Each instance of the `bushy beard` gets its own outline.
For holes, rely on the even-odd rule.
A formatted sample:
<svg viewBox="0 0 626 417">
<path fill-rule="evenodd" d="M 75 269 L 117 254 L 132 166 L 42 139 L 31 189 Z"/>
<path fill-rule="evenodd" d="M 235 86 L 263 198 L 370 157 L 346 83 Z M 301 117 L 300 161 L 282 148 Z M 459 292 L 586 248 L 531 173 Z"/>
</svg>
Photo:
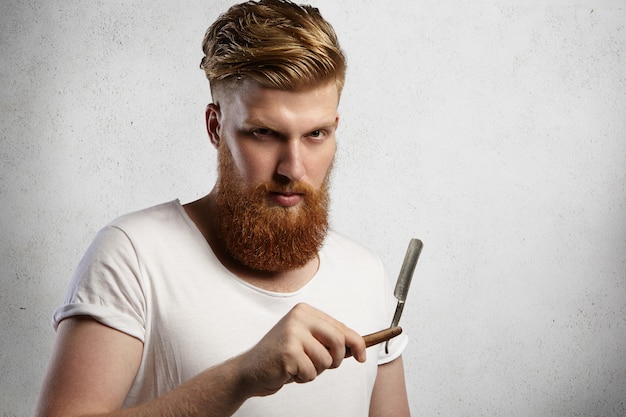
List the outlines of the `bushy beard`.
<svg viewBox="0 0 626 417">
<path fill-rule="evenodd" d="M 252 191 L 246 188 L 237 171 L 231 154 L 223 142 L 219 150 L 219 176 L 217 194 L 218 225 L 220 237 L 229 253 L 234 259 L 254 270 L 268 272 L 280 272 L 300 268 L 315 257 L 322 246 L 328 230 L 329 183 L 330 169 L 320 189 L 315 191 L 311 186 L 299 182 L 279 183 L 272 181 L 260 184 Z M 292 207 L 271 206 L 267 204 L 269 191 L 302 193 L 304 198 L 299 205 Z"/>
</svg>

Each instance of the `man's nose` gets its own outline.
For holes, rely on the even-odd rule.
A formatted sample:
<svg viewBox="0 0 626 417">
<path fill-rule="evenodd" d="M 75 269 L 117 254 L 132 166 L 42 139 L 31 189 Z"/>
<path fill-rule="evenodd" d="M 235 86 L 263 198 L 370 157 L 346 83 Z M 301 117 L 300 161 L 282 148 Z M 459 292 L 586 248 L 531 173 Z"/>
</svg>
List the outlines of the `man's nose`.
<svg viewBox="0 0 626 417">
<path fill-rule="evenodd" d="M 300 180 L 306 173 L 303 161 L 302 144 L 300 140 L 292 140 L 290 139 L 283 144 L 280 154 L 277 169 L 277 174 L 287 178 L 292 181 Z"/>
</svg>

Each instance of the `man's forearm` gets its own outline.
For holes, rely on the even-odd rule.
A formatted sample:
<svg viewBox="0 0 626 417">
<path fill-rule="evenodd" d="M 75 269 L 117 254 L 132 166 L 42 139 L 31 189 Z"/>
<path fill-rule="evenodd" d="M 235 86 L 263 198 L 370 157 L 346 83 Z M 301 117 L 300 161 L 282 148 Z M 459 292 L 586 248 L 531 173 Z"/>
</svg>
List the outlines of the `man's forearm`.
<svg viewBox="0 0 626 417">
<path fill-rule="evenodd" d="M 118 417 L 218 417 L 231 416 L 251 395 L 247 392 L 239 373 L 241 357 L 236 357 L 220 365 L 205 371 L 168 393 L 154 400 L 142 405 L 125 410 Z M 117 417 L 117 413 L 110 416 Z"/>
<path fill-rule="evenodd" d="M 203 372 L 171 391 L 157 398 L 130 408 L 116 410 L 103 413 L 79 413 L 57 405 L 49 409 L 44 405 L 40 407 L 36 417 L 170 417 L 223 417 L 230 416 L 252 395 L 248 391 L 239 373 L 241 357 L 236 357 L 217 366 Z"/>
</svg>

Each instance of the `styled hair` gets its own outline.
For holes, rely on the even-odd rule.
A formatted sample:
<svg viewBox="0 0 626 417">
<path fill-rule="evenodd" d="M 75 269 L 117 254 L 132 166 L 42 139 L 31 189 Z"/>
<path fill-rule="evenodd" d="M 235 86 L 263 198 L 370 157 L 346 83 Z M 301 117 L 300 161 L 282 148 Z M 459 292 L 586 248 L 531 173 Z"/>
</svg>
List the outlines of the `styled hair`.
<svg viewBox="0 0 626 417">
<path fill-rule="evenodd" d="M 223 84 L 228 85 L 243 79 L 251 79 L 264 87 L 286 90 L 298 90 L 328 82 L 334 81 L 340 94 L 344 84 L 346 68 L 346 60 L 333 28 L 321 15 L 318 9 L 307 5 L 298 5 L 286 0 L 261 0 L 247 2 L 233 6 L 223 14 L 208 28 L 203 41 L 204 56 L 200 65 L 208 78 L 212 91 Z"/>
</svg>

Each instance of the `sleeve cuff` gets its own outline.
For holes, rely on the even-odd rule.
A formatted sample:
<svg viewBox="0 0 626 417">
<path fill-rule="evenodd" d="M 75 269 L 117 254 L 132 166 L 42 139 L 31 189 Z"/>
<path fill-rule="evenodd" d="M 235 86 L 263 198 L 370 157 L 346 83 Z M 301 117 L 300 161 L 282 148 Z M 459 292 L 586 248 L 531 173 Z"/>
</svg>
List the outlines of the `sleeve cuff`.
<svg viewBox="0 0 626 417">
<path fill-rule="evenodd" d="M 56 331 L 60 322 L 67 318 L 78 316 L 88 316 L 101 323 L 107 326 L 127 334 L 144 342 L 145 328 L 135 320 L 127 316 L 122 315 L 116 310 L 104 306 L 89 304 L 73 303 L 64 305 L 55 310 L 52 320 L 52 325 L 55 331 Z"/>
</svg>

